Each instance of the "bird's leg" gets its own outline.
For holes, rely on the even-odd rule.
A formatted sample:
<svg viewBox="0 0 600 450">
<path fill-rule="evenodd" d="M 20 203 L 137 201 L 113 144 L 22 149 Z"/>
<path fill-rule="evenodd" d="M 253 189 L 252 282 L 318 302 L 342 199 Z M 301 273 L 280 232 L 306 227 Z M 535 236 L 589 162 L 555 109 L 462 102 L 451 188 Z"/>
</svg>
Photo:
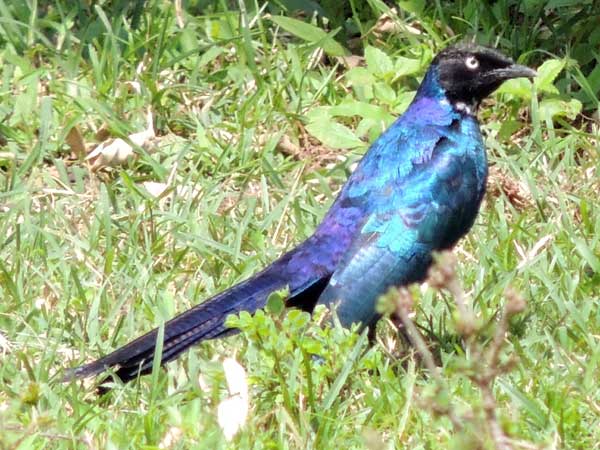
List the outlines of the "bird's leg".
<svg viewBox="0 0 600 450">
<path fill-rule="evenodd" d="M 375 345 L 376 343 L 376 327 L 377 326 L 373 325 L 369 327 L 368 330 L 367 334 L 369 347 L 371 347 Z"/>
<path fill-rule="evenodd" d="M 400 338 L 403 342 L 407 348 L 412 347 L 411 339 L 405 326 L 404 325 L 400 316 L 395 310 L 390 316 L 390 320 L 397 332 Z"/>
</svg>

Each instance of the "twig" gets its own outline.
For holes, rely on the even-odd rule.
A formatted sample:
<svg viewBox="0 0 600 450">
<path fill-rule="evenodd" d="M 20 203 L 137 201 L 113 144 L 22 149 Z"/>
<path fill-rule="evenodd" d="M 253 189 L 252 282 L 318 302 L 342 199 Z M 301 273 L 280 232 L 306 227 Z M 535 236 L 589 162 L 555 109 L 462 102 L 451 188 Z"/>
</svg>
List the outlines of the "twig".
<svg viewBox="0 0 600 450">
<path fill-rule="evenodd" d="M 444 252 L 436 257 L 436 264 L 430 269 L 428 281 L 433 288 L 448 290 L 455 300 L 457 315 L 457 329 L 462 338 L 471 362 L 470 370 L 466 372 L 469 379 L 481 392 L 483 415 L 489 436 L 497 450 L 512 450 L 514 441 L 516 445 L 523 446 L 509 438 L 501 427 L 497 414 L 498 405 L 493 390 L 494 381 L 502 373 L 510 369 L 510 364 L 502 364 L 500 360 L 501 353 L 509 327 L 511 317 L 523 311 L 526 305 L 524 300 L 514 289 L 509 289 L 505 292 L 506 304 L 490 345 L 486 350 L 480 343 L 478 337 L 480 328 L 466 295 L 456 275 L 456 258 L 449 252 Z M 424 364 L 435 379 L 438 390 L 448 392 L 447 386 L 430 350 L 410 316 L 413 306 L 414 300 L 408 289 L 399 289 L 396 296 L 395 315 L 399 318 L 407 333 L 409 340 L 421 357 Z M 428 405 L 438 412 L 441 412 L 447 416 L 457 430 L 465 429 L 465 422 L 473 422 L 477 416 L 472 410 L 469 415 L 458 416 L 451 404 L 439 411 L 438 405 Z M 486 442 L 483 436 L 475 435 L 474 437 L 483 448 Z"/>
<path fill-rule="evenodd" d="M 405 288 L 400 288 L 397 293 L 396 313 L 402 322 L 406 330 L 411 343 L 416 349 L 421 356 L 425 365 L 436 381 L 439 391 L 447 391 L 448 389 L 439 368 L 436 364 L 433 356 L 422 336 L 409 315 L 414 303 L 414 300 L 410 292 Z M 451 421 L 456 429 L 461 430 L 463 426 L 461 419 L 456 414 L 453 409 L 450 407 L 443 411 Z"/>
</svg>

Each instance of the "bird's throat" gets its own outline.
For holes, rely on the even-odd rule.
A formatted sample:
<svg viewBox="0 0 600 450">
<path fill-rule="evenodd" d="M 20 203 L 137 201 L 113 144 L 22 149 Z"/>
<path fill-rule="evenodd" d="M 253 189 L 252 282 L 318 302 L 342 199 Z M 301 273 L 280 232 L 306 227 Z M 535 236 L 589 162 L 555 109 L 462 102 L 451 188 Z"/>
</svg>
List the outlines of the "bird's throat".
<svg viewBox="0 0 600 450">
<path fill-rule="evenodd" d="M 470 102 L 456 101 L 452 102 L 452 107 L 453 105 L 454 110 L 464 115 L 476 116 L 479 104 L 474 98 Z"/>
</svg>

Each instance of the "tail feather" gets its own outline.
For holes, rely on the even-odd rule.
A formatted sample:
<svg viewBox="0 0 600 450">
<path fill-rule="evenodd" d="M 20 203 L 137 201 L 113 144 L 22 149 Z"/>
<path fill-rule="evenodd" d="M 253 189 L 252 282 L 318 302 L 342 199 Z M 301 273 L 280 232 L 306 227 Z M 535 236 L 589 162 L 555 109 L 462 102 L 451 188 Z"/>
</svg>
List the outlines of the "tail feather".
<svg viewBox="0 0 600 450">
<path fill-rule="evenodd" d="M 245 311 L 252 313 L 263 307 L 269 294 L 273 291 L 287 287 L 291 283 L 283 273 L 275 271 L 276 265 L 272 265 L 268 269 L 179 315 L 165 323 L 161 361 L 162 365 L 176 358 L 190 347 L 199 342 L 234 334 L 236 330 L 229 329 L 224 325 L 227 315 Z M 64 378 L 65 381 L 97 375 L 111 368 L 114 372 L 124 383 L 152 371 L 158 334 L 158 329 L 154 329 L 111 353 L 95 361 L 73 369 L 67 372 Z M 313 306 L 324 285 L 320 277 L 315 274 L 314 279 L 304 280 L 303 287 L 297 290 L 298 298 L 309 292 Z M 297 296 L 292 292 L 292 301 Z"/>
<path fill-rule="evenodd" d="M 165 323 L 161 361 L 161 365 L 174 359 L 194 344 L 235 332 L 224 325 L 227 315 L 245 310 L 252 313 L 263 306 L 269 293 L 284 287 L 281 278 L 264 272 L 221 293 L 209 300 L 185 312 Z M 65 375 L 65 380 L 88 377 L 100 374 L 110 368 L 118 368 L 114 371 L 124 383 L 142 374 L 151 373 L 159 329 L 154 329 L 111 353 L 93 362 L 71 370 Z"/>
</svg>

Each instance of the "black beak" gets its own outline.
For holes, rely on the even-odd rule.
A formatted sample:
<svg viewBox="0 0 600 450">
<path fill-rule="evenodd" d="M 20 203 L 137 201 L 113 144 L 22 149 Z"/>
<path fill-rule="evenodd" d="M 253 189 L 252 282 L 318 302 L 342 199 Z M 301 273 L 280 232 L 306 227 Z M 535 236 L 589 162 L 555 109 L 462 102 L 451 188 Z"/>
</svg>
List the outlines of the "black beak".
<svg viewBox="0 0 600 450">
<path fill-rule="evenodd" d="M 501 69 L 497 69 L 493 71 L 493 75 L 500 80 L 506 80 L 514 78 L 532 78 L 537 76 L 537 72 L 531 68 L 521 65 L 513 64 L 509 66 Z"/>
</svg>

